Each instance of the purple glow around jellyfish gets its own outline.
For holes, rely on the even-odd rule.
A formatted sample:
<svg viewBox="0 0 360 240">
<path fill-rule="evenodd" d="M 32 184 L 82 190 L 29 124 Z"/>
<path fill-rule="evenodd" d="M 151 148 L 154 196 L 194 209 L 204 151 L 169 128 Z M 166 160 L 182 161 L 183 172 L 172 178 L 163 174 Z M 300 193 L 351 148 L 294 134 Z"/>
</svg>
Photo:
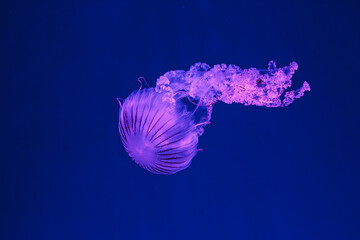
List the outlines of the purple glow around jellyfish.
<svg viewBox="0 0 360 240">
<path fill-rule="evenodd" d="M 187 168 L 198 151 L 197 147 L 198 137 L 202 135 L 204 126 L 210 123 L 213 105 L 220 100 L 228 104 L 235 103 L 241 103 L 245 105 L 251 105 L 271 107 L 284 107 L 292 103 L 295 99 L 303 96 L 305 91 L 310 91 L 310 85 L 305 81 L 302 87 L 296 90 L 285 92 L 291 85 L 291 78 L 298 66 L 295 62 L 282 68 L 277 68 L 275 62 L 270 61 L 267 70 L 259 70 L 255 68 L 241 69 L 237 66 L 233 65 L 226 66 L 225 64 L 216 65 L 212 68 L 204 63 L 196 63 L 187 71 L 180 70 L 167 72 L 157 80 L 156 88 L 140 89 L 134 92 L 120 105 L 119 124 L 119 130 L 122 142 L 129 156 L 141 167 L 153 173 L 170 175 Z M 197 107 L 190 112 L 182 99 L 186 98 Z M 195 113 L 201 116 L 195 117 Z"/>
</svg>

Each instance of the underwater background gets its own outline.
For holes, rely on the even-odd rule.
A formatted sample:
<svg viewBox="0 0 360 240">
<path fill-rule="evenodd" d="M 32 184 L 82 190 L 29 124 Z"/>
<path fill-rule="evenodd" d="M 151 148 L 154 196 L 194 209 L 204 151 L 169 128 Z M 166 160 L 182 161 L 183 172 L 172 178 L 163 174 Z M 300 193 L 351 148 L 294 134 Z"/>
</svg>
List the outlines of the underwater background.
<svg viewBox="0 0 360 240">
<path fill-rule="evenodd" d="M 112 0 L 82 1 L 2 1 L 0 8 L 0 70 L 1 92 L 0 219 L 0 239 L 175 239 L 290 239 L 294 240 L 327 239 L 360 240 L 360 138 L 359 75 L 360 7 L 357 1 L 327 1 L 323 0 L 287 1 L 278 0 L 270 1 L 189 1 L 116 1 Z M 170 70 L 187 70 L 196 62 L 235 64 L 243 68 L 266 68 L 269 60 L 275 60 L 280 68 L 295 60 L 300 65 L 293 78 L 293 89 L 299 88 L 304 81 L 309 82 L 312 90 L 286 108 L 273 108 L 217 103 L 214 107 L 211 123 L 199 139 L 199 148 L 205 150 L 197 154 L 189 168 L 171 176 L 155 175 L 144 170 L 133 162 L 124 149 L 118 131 L 119 106 L 116 97 L 126 98 L 131 92 L 139 88 L 138 78 L 143 76 L 152 87 L 158 77 Z"/>
</svg>

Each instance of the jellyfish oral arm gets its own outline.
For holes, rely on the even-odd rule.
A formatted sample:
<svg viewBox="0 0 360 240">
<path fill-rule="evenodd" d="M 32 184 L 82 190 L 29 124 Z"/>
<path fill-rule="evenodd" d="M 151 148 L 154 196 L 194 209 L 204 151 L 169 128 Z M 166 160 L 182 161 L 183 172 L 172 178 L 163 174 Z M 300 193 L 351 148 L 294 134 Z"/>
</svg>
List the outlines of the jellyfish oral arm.
<svg viewBox="0 0 360 240">
<path fill-rule="evenodd" d="M 285 90 L 291 87 L 292 81 L 291 79 L 298 66 L 296 62 L 291 62 L 290 65 L 282 68 L 277 68 L 275 61 L 270 61 L 267 70 L 259 70 L 255 68 L 245 69 L 241 69 L 239 66 L 222 64 L 216 65 L 212 68 L 208 65 L 204 63 L 197 63 L 192 66 L 189 71 L 170 71 L 166 73 L 158 79 L 156 88 L 157 92 L 168 93 L 166 101 L 174 102 L 173 95 L 174 92 L 183 91 L 182 96 L 187 96 L 196 101 L 201 100 L 202 104 L 210 105 L 220 101 L 227 103 L 241 103 L 245 105 L 251 105 L 271 107 L 282 107 L 290 105 L 295 99 L 303 96 L 305 91 L 310 91 L 310 87 L 308 83 L 304 82 L 302 87 L 296 90 L 286 92 Z"/>
</svg>

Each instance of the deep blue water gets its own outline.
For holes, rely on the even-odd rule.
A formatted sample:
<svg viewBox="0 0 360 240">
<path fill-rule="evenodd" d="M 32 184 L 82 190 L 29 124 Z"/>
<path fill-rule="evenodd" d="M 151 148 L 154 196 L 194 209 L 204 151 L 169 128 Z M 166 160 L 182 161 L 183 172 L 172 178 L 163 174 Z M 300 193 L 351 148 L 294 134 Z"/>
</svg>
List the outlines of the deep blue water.
<svg viewBox="0 0 360 240">
<path fill-rule="evenodd" d="M 1 99 L 0 214 L 1 218 L 0 239 L 125 239 L 255 239 L 294 240 L 327 239 L 360 240 L 360 142 L 359 73 L 360 9 L 357 1 L 234 1 L 113 1 L 19 1 L 5 1 L 0 8 L 0 63 Z M 117 129 L 118 113 L 117 97 L 125 98 L 134 90 L 139 88 L 138 77 L 143 76 L 153 87 L 158 76 L 170 70 L 181 69 L 186 70 L 195 62 L 236 64 L 243 68 L 256 67 L 265 69 L 269 60 L 276 60 L 280 67 L 296 60 L 300 66 L 293 78 L 294 88 L 300 87 L 304 80 L 310 83 L 312 91 L 286 108 L 269 108 L 219 103 L 215 106 L 211 124 L 206 127 L 204 135 L 200 137 L 199 145 L 204 151 L 198 154 L 189 168 L 172 176 L 158 176 L 145 171 L 132 162 L 123 148 Z"/>
</svg>

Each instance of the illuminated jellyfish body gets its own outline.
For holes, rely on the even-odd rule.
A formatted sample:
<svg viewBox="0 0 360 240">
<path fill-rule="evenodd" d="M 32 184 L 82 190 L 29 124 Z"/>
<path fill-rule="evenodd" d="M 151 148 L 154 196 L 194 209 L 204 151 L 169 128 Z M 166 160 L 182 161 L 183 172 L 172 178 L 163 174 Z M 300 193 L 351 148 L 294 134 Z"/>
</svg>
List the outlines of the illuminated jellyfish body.
<svg viewBox="0 0 360 240">
<path fill-rule="evenodd" d="M 180 70 L 167 72 L 157 80 L 156 88 L 140 89 L 134 92 L 120 105 L 119 124 L 119 130 L 122 142 L 129 156 L 141 167 L 153 173 L 170 175 L 187 168 L 198 151 L 197 146 L 199 136 L 203 133 L 203 129 L 210 121 L 213 105 L 220 100 L 228 104 L 235 103 L 241 103 L 245 105 L 251 105 L 271 107 L 284 107 L 292 103 L 295 99 L 303 96 L 305 91 L 310 91 L 310 85 L 305 81 L 302 87 L 296 90 L 285 92 L 291 85 L 291 78 L 298 66 L 295 62 L 282 68 L 277 68 L 275 62 L 270 61 L 267 70 L 259 70 L 254 68 L 242 69 L 234 65 L 216 65 L 212 68 L 204 63 L 196 63 L 187 71 Z M 186 98 L 197 107 L 190 111 L 182 100 Z"/>
<path fill-rule="evenodd" d="M 127 98 L 124 102 L 120 113 L 119 128 L 121 139 L 126 150 L 132 159 L 143 168 L 151 172 L 161 174 L 171 174 L 186 168 L 191 162 L 197 151 L 198 135 L 196 130 L 197 126 L 193 122 L 192 115 L 187 111 L 184 103 L 178 100 L 175 104 L 171 104 L 162 100 L 165 94 L 156 93 L 154 88 L 147 89 L 136 91 Z"/>
</svg>

